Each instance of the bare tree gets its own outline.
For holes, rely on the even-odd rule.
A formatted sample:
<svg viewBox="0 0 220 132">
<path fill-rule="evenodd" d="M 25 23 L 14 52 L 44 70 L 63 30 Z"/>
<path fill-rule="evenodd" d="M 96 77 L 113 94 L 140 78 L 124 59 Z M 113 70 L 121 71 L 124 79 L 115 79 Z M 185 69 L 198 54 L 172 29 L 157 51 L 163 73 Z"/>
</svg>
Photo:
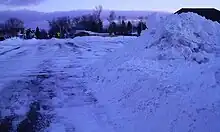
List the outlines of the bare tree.
<svg viewBox="0 0 220 132">
<path fill-rule="evenodd" d="M 95 32 L 102 32 L 103 28 L 103 24 L 101 18 L 100 18 L 102 10 L 102 6 L 96 6 L 95 9 L 92 14 L 84 15 L 80 17 L 68 18 L 70 17 L 60 17 L 56 19 L 54 19 L 50 21 L 48 21 L 50 28 L 49 34 L 52 35 L 57 35 L 55 34 L 60 33 L 60 37 L 64 37 L 62 36 L 66 34 L 65 33 L 69 34 L 72 33 L 73 30 L 79 28 L 79 27 L 82 29 Z"/>
<path fill-rule="evenodd" d="M 70 17 L 66 17 L 66 16 L 64 17 L 60 17 L 56 19 L 54 19 L 50 21 L 48 21 L 50 28 L 50 33 L 55 35 L 55 33 L 59 32 L 61 36 L 59 37 L 63 37 L 65 33 L 67 33 L 71 30 L 74 25 L 71 18 Z"/>
<path fill-rule="evenodd" d="M 114 11 L 111 11 L 109 15 L 108 20 L 110 23 L 114 21 L 116 19 L 116 15 Z"/>
<path fill-rule="evenodd" d="M 75 17 L 73 18 L 72 19 L 72 23 L 75 25 L 79 24 L 81 18 L 79 17 Z"/>
<path fill-rule="evenodd" d="M 98 22 L 100 19 L 103 8 L 100 4 L 99 6 L 96 6 L 94 12 L 93 10 L 93 15 Z"/>
<path fill-rule="evenodd" d="M 23 21 L 17 18 L 12 18 L 8 19 L 5 23 L 6 28 L 24 28 L 24 24 Z"/>
<path fill-rule="evenodd" d="M 5 23 L 5 29 L 7 32 L 8 33 L 13 36 L 16 36 L 18 32 L 25 30 L 24 29 L 24 22 L 21 20 L 17 18 L 12 18 L 8 19 Z"/>
</svg>

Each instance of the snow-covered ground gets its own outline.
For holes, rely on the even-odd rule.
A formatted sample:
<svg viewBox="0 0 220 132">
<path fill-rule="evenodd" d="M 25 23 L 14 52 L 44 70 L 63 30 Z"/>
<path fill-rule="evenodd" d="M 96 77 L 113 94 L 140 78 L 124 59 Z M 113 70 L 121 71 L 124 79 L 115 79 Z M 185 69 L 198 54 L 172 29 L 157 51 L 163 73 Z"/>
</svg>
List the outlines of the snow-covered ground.
<svg viewBox="0 0 220 132">
<path fill-rule="evenodd" d="M 170 15 L 158 20 L 155 26 L 150 27 L 139 38 L 123 37 L 110 38 L 92 37 L 84 37 L 71 40 L 30 40 L 26 41 L 20 40 L 8 40 L 0 43 L 0 82 L 1 86 L 0 107 L 1 112 L 0 117 L 5 119 L 12 120 L 13 127 L 20 132 L 25 129 L 31 130 L 32 124 L 35 124 L 34 129 L 52 132 L 167 132 L 216 132 L 220 131 L 220 42 L 220 24 L 206 19 L 195 14 L 189 13 L 178 15 Z"/>
<path fill-rule="evenodd" d="M 39 127 L 46 130 L 61 132 L 69 131 L 70 132 L 76 129 L 76 131 L 82 132 L 81 128 L 88 128 L 86 127 L 82 127 L 83 124 L 89 123 L 94 127 L 96 127 L 96 120 L 92 116 L 97 100 L 92 94 L 87 93 L 86 83 L 84 79 L 85 75 L 84 71 L 81 70 L 89 64 L 93 63 L 100 58 L 110 52 L 112 52 L 116 49 L 126 45 L 137 37 L 114 37 L 110 38 L 104 37 L 78 37 L 78 38 L 63 40 L 56 39 L 48 40 L 29 40 L 13 39 L 4 41 L 0 43 L 0 96 L 0 121 L 6 118 L 13 119 L 13 125 L 19 127 L 13 127 L 20 132 L 24 129 L 31 131 L 31 125 L 37 125 L 37 131 L 40 131 Z M 35 108 L 32 113 L 30 111 L 34 108 L 31 108 L 40 106 L 40 108 Z M 40 114 L 33 115 L 40 110 Z M 25 120 L 31 120 L 30 124 Z M 35 120 L 40 120 L 37 124 Z M 0 124 L 0 131 L 2 131 Z"/>
</svg>

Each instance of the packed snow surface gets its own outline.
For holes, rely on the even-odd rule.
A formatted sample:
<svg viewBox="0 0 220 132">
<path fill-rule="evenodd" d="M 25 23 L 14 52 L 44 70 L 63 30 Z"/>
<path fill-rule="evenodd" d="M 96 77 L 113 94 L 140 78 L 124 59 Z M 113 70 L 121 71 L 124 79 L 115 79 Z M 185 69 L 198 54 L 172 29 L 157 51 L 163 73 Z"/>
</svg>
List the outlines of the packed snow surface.
<svg viewBox="0 0 220 132">
<path fill-rule="evenodd" d="M 95 37 L 85 37 L 67 40 L 31 40 L 25 41 L 16 39 L 3 41 L 0 45 L 0 85 L 1 90 L 0 103 L 0 118 L 12 115 L 16 116 L 13 126 L 18 126 L 19 131 L 23 129 L 22 124 L 25 124 L 25 118 L 29 119 L 27 112 L 34 108 L 29 108 L 31 103 L 35 103 L 35 108 L 42 114 L 36 129 L 45 128 L 41 131 L 58 132 L 171 132 L 216 132 L 220 131 L 220 38 L 220 24 L 211 21 L 192 13 L 177 15 L 170 15 L 158 22 L 157 26 L 151 27 L 138 38 L 122 37 L 109 38 Z M 40 105 L 38 109 L 36 104 Z"/>
<path fill-rule="evenodd" d="M 13 120 L 13 131 L 18 132 L 26 131 L 31 132 L 33 128 L 37 131 L 66 132 L 75 132 L 90 131 L 94 126 L 94 129 L 98 127 L 96 120 L 93 116 L 94 111 L 100 110 L 95 108 L 97 100 L 94 96 L 87 91 L 86 83 L 84 79 L 85 77 L 84 67 L 97 61 L 108 53 L 112 52 L 116 49 L 126 45 L 137 37 L 114 37 L 110 38 L 106 37 L 78 37 L 78 38 L 62 40 L 58 39 L 44 40 L 31 40 L 11 39 L 0 42 L 0 100 L 0 131 L 8 131 L 3 129 L 3 124 L 11 124 L 3 121 L 7 119 Z M 88 127 L 83 126 L 85 123 Z M 103 128 L 100 125 L 99 128 Z"/>
</svg>

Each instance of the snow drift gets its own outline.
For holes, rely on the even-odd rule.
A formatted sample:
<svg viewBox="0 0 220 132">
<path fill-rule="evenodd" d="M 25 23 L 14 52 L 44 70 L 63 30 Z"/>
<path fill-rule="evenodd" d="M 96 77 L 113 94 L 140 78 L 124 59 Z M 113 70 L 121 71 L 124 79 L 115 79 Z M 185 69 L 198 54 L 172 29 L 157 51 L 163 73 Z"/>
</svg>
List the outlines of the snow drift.
<svg viewBox="0 0 220 132">
<path fill-rule="evenodd" d="M 220 67 L 219 55 L 220 51 L 219 47 L 220 43 L 220 24 L 211 21 L 192 13 L 177 15 L 169 15 L 164 21 L 160 22 L 156 29 L 150 29 L 144 32 L 140 38 L 134 43 L 111 54 L 91 68 L 87 69 L 92 73 L 88 75 L 88 80 L 94 80 L 87 85 L 99 101 L 99 106 L 106 110 L 106 114 L 104 120 L 110 124 L 115 132 L 120 132 L 124 131 L 129 132 L 139 132 L 143 131 L 148 132 L 180 132 L 193 131 L 195 132 L 220 131 L 220 83 Z"/>
</svg>

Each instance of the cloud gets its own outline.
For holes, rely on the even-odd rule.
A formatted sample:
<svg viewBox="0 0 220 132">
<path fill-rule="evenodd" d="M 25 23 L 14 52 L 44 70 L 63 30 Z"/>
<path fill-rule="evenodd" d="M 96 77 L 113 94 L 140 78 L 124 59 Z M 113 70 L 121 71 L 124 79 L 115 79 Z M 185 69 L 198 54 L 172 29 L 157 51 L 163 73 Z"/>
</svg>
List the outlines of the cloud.
<svg viewBox="0 0 220 132">
<path fill-rule="evenodd" d="M 41 3 L 46 0 L 0 0 L 0 5 L 11 6 L 19 7 L 20 6 L 36 5 L 40 4 Z"/>
</svg>

